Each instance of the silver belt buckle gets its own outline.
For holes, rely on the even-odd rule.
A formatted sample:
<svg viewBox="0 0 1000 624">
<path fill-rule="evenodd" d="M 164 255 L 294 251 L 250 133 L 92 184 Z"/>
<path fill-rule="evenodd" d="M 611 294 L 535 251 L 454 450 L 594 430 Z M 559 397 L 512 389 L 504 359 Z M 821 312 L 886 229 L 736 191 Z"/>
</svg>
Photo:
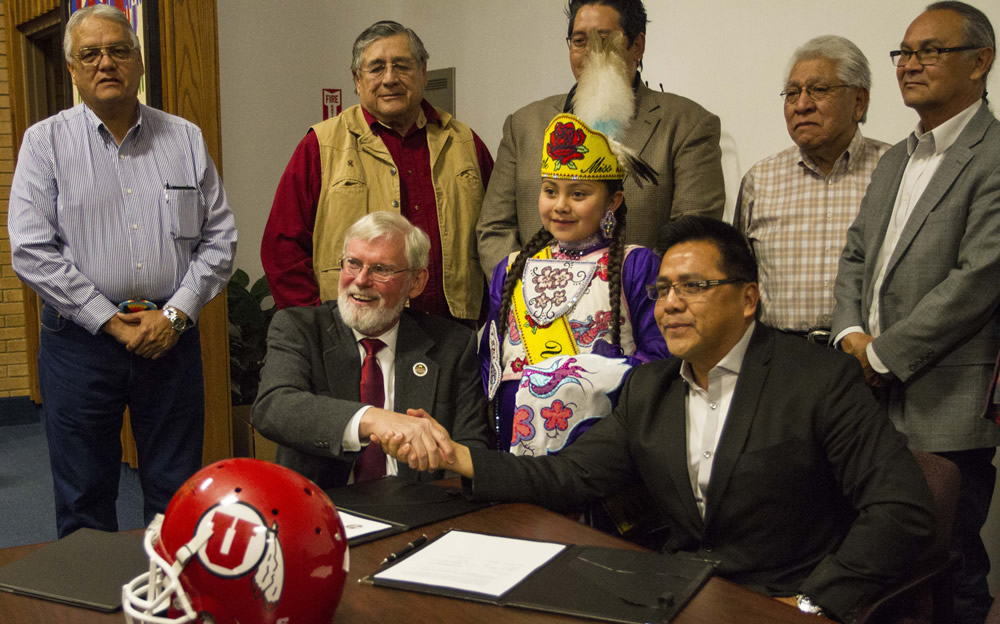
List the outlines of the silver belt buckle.
<svg viewBox="0 0 1000 624">
<path fill-rule="evenodd" d="M 829 330 L 820 329 L 818 330 L 811 330 L 805 335 L 808 341 L 824 346 L 828 345 L 831 334 Z"/>
</svg>

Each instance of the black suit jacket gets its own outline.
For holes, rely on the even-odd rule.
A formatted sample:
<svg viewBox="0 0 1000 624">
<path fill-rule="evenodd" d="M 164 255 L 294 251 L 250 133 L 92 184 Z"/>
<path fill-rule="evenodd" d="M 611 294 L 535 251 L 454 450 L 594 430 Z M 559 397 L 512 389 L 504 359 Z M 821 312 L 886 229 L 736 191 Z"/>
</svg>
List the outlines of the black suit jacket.
<svg viewBox="0 0 1000 624">
<path fill-rule="evenodd" d="M 685 407 L 686 388 L 677 358 L 638 366 L 627 381 L 616 410 L 556 457 L 524 458 L 473 450 L 475 496 L 489 499 L 526 500 L 557 507 L 580 504 L 640 479 L 645 484 L 670 527 L 667 549 L 688 551 L 720 562 L 718 572 L 727 579 L 776 596 L 805 593 L 837 617 L 844 618 L 903 574 L 928 542 L 934 526 L 933 499 L 903 435 L 881 414 L 853 358 L 758 324 L 751 338 L 717 450 L 708 487 L 704 521 L 697 510 L 687 466 Z"/>
<path fill-rule="evenodd" d="M 265 436 L 279 444 L 276 462 L 299 472 L 325 489 L 346 484 L 358 453 L 344 452 L 342 447 L 344 427 L 360 407 L 360 381 L 361 361 L 353 332 L 343 323 L 334 300 L 317 307 L 286 308 L 277 312 L 270 325 L 267 354 L 258 395 L 253 410 L 253 425 Z M 400 319 L 395 362 L 394 411 L 405 413 L 406 408 L 423 408 L 449 431 L 453 439 L 475 447 L 486 447 L 488 425 L 476 354 L 475 332 L 459 324 L 405 308 Z M 442 478 L 443 473 L 416 473 L 400 463 L 399 475 L 414 479 Z M 418 376 L 416 370 L 426 370 L 426 374 Z"/>
</svg>

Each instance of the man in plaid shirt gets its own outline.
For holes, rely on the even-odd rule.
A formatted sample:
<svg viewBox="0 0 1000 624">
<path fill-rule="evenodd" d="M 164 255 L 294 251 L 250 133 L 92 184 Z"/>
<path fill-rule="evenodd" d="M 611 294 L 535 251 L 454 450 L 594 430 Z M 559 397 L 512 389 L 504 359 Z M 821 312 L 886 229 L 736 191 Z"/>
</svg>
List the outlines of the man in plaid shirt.
<svg viewBox="0 0 1000 624">
<path fill-rule="evenodd" d="M 744 233 L 760 265 L 761 322 L 826 345 L 828 340 L 834 303 L 833 288 L 847 230 L 855 217 L 878 160 L 890 145 L 863 137 L 858 126 L 865 121 L 871 81 L 869 64 L 861 50 L 844 37 L 825 35 L 810 40 L 794 52 L 782 96 L 788 133 L 796 144 L 755 164 L 744 176 L 736 206 L 734 225 Z"/>
</svg>

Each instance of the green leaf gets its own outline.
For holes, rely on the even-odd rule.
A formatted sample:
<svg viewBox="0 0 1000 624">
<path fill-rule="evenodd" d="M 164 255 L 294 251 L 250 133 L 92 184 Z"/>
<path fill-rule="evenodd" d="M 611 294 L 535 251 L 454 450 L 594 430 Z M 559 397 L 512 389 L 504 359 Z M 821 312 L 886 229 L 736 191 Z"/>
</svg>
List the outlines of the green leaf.
<svg viewBox="0 0 1000 624">
<path fill-rule="evenodd" d="M 249 277 L 247 273 L 241 269 L 236 269 L 233 274 L 230 280 L 230 284 L 233 284 L 241 288 L 246 289 L 249 284 Z"/>
</svg>

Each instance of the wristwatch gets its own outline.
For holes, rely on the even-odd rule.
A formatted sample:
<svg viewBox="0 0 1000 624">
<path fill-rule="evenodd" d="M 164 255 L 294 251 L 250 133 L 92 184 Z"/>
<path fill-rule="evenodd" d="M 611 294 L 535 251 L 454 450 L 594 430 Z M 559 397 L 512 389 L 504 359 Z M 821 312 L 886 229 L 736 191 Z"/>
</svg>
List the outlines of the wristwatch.
<svg viewBox="0 0 1000 624">
<path fill-rule="evenodd" d="M 190 326 L 186 319 L 185 319 L 179 314 L 177 309 L 173 307 L 165 307 L 163 310 L 163 314 L 168 320 L 170 322 L 173 329 L 176 333 L 181 334 L 185 332 Z"/>
<path fill-rule="evenodd" d="M 796 597 L 796 602 L 799 609 L 803 613 L 820 616 L 825 615 L 821 607 L 813 602 L 809 597 L 804 594 L 798 594 Z"/>
</svg>

